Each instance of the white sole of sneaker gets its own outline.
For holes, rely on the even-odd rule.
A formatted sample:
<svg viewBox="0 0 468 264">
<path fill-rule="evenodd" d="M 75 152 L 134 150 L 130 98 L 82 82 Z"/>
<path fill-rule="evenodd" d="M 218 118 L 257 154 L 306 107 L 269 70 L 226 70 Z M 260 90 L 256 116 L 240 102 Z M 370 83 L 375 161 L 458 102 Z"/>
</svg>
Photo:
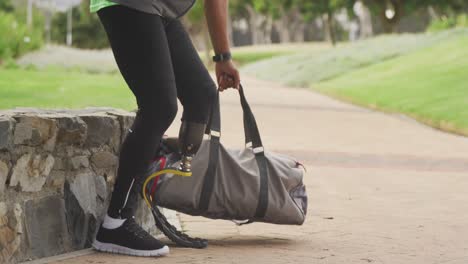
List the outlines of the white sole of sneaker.
<svg viewBox="0 0 468 264">
<path fill-rule="evenodd" d="M 94 240 L 93 245 L 92 243 L 93 248 L 99 251 L 111 253 L 115 253 L 136 256 L 141 256 L 152 257 L 163 256 L 168 255 L 170 251 L 168 246 L 164 246 L 163 248 L 155 250 L 138 250 L 125 247 L 109 243 L 105 243 Z"/>
</svg>

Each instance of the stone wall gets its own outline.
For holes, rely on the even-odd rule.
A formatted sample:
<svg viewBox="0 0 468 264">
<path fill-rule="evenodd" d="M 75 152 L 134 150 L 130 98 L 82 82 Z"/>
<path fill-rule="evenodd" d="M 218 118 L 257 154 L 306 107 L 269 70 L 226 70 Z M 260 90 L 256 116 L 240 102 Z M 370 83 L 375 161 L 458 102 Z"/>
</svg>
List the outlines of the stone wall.
<svg viewBox="0 0 468 264">
<path fill-rule="evenodd" d="M 116 174 L 119 148 L 127 130 L 133 121 L 134 113 L 108 108 L 87 108 L 83 110 L 41 110 L 24 108 L 0 112 L 0 263 L 8 263 L 44 257 L 89 247 L 94 237 L 97 226 L 105 213 Z M 141 203 L 137 218 L 147 230 L 153 233 L 157 232 L 148 209 Z"/>
</svg>

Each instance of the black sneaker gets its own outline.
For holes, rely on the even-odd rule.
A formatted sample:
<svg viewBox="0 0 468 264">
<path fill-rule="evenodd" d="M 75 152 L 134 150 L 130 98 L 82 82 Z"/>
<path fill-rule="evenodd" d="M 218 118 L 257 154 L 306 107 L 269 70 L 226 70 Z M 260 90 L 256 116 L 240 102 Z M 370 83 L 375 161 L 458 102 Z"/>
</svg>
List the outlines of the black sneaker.
<svg viewBox="0 0 468 264">
<path fill-rule="evenodd" d="M 169 247 L 153 237 L 137 224 L 133 218 L 129 218 L 119 227 L 115 229 L 107 229 L 101 226 L 93 243 L 93 247 L 97 250 L 106 252 L 115 253 L 138 256 L 164 256 L 169 254 Z"/>
</svg>

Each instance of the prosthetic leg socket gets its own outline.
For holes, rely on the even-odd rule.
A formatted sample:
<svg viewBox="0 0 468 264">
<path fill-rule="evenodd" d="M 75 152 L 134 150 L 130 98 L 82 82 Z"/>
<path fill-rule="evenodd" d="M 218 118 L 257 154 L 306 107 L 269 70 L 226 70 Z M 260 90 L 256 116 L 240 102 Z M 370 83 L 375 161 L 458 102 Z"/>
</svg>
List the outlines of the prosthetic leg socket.
<svg viewBox="0 0 468 264">
<path fill-rule="evenodd" d="M 193 158 L 197 152 L 200 147 L 202 141 L 206 126 L 206 124 L 200 123 L 183 121 L 180 128 L 179 133 L 178 142 L 179 150 L 181 154 L 181 162 L 178 169 L 184 172 L 191 172 L 191 163 Z"/>
</svg>

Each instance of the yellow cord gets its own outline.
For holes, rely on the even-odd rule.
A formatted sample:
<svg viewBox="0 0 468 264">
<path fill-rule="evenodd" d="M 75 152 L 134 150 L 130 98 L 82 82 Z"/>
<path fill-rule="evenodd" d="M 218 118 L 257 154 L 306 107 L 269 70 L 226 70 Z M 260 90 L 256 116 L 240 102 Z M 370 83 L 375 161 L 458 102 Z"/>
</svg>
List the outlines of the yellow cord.
<svg viewBox="0 0 468 264">
<path fill-rule="evenodd" d="M 180 176 L 188 177 L 192 176 L 192 172 L 186 172 L 175 169 L 169 168 L 168 169 L 164 169 L 156 172 L 150 175 L 145 181 L 143 185 L 143 189 L 142 190 L 144 199 L 149 207 L 151 207 L 151 204 L 146 195 L 145 188 L 149 181 L 163 174 L 172 174 Z"/>
</svg>

